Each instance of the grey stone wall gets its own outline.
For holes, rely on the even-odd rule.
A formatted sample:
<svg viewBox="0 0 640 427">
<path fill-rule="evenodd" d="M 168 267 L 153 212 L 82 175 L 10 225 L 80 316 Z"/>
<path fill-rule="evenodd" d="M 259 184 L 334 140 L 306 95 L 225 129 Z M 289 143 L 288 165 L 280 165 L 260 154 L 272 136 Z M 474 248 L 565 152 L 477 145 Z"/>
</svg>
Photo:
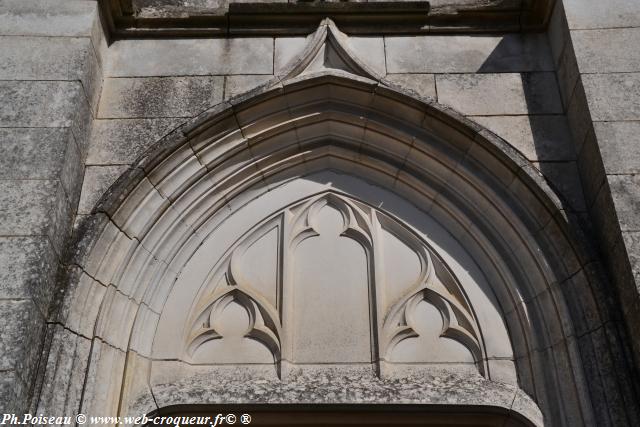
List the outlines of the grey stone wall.
<svg viewBox="0 0 640 427">
<path fill-rule="evenodd" d="M 33 390 L 51 302 L 54 297 L 56 278 L 65 250 L 78 203 L 84 171 L 84 159 L 88 150 L 91 125 L 97 107 L 101 84 L 101 59 L 97 53 L 97 47 L 101 43 L 96 1 L 49 1 L 21 0 L 0 2 L 0 147 L 0 319 L 0 412 L 19 412 L 26 409 Z"/>
<path fill-rule="evenodd" d="M 618 311 L 627 325 L 636 365 L 640 365 L 640 264 L 640 181 L 637 174 L 640 170 L 638 135 L 640 128 L 640 51 L 637 47 L 640 42 L 640 3 L 633 0 L 614 0 L 603 2 L 592 0 L 565 0 L 556 4 L 548 32 L 565 112 L 569 121 L 576 150 L 579 170 L 583 181 L 586 206 L 593 222 L 595 235 L 615 289 L 619 297 Z"/>
</svg>

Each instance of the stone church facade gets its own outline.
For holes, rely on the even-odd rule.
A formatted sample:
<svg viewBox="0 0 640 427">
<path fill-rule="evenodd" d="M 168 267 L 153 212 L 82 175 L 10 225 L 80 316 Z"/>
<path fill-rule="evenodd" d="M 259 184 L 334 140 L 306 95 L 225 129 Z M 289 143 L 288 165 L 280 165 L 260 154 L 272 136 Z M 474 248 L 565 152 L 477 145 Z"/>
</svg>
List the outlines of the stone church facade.
<svg viewBox="0 0 640 427">
<path fill-rule="evenodd" d="M 0 407 L 3 413 L 115 416 L 196 412 L 233 404 L 260 412 L 282 407 L 291 414 L 300 403 L 324 426 L 328 407 L 368 413 L 384 407 L 388 414 L 419 413 L 425 424 L 468 425 L 473 418 L 484 425 L 631 426 L 640 424 L 640 37 L 640 2 L 633 0 L 444 0 L 400 2 L 243 2 L 208 0 L 0 0 Z"/>
</svg>

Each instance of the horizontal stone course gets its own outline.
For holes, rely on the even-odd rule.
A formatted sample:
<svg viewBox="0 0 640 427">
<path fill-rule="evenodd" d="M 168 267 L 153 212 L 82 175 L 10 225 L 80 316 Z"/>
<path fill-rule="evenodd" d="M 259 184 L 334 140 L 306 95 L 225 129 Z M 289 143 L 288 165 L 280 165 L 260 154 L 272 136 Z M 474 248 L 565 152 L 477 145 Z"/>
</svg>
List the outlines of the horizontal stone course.
<svg viewBox="0 0 640 427">
<path fill-rule="evenodd" d="M 37 179 L 60 180 L 68 197 L 78 191 L 78 185 L 82 180 L 82 166 L 79 151 L 70 128 L 0 128 L 0 179 Z"/>
<path fill-rule="evenodd" d="M 150 146 L 184 121 L 184 119 L 176 118 L 164 118 L 162 119 L 121 119 L 95 120 L 93 124 L 90 147 L 86 162 L 89 165 L 107 165 L 112 164 L 116 165 L 131 164 Z"/>
<path fill-rule="evenodd" d="M 71 215 L 70 208 L 59 181 L 47 180 L 0 180 L 0 235 L 9 236 L 22 236 L 45 235 L 50 238 L 58 254 L 62 252 L 65 242 L 66 234 L 71 222 Z"/>
<path fill-rule="evenodd" d="M 522 35 L 488 36 L 466 36 L 392 37 L 385 37 L 387 57 L 387 72 L 392 73 L 456 73 L 501 72 L 550 71 L 554 69 L 545 34 L 528 34 Z"/>
<path fill-rule="evenodd" d="M 143 118 L 166 117 L 191 117 L 222 101 L 224 78 L 220 76 L 193 76 L 191 77 L 158 77 L 136 78 L 110 78 L 105 80 L 99 108 L 99 118 Z"/>
<path fill-rule="evenodd" d="M 588 30 L 578 30 L 572 31 L 571 36 L 580 72 L 587 73 L 640 72 L 640 49 L 632 47 L 640 47 L 640 28 L 620 28 L 618 29 Z"/>
<path fill-rule="evenodd" d="M 595 121 L 640 120 L 640 72 L 632 73 L 590 74 L 582 75 L 582 80 L 587 98 L 592 120 Z"/>
<path fill-rule="evenodd" d="M 439 102 L 449 106 L 466 115 L 503 115 L 526 114 L 558 114 L 563 112 L 554 73 L 501 73 L 499 74 L 453 74 L 436 75 L 436 86 Z"/>
<path fill-rule="evenodd" d="M 109 57 L 104 76 L 111 77 L 173 76 L 196 75 L 251 74 L 273 74 L 273 38 L 231 38 L 229 39 L 125 40 L 116 41 L 110 48 Z"/>
<path fill-rule="evenodd" d="M 600 152 L 606 173 L 611 174 L 629 174 L 640 173 L 640 146 L 639 142 L 640 130 L 640 121 L 629 121 L 625 122 L 598 122 L 594 123 L 595 132 L 597 137 Z"/>
<path fill-rule="evenodd" d="M 4 100 L 0 104 L 0 126 L 5 127 L 70 127 L 73 123 L 82 94 L 82 90 L 80 82 L 62 81 L 0 81 L 0 98 Z"/>
<path fill-rule="evenodd" d="M 398 85 L 404 88 L 409 89 L 424 97 L 436 98 L 435 76 L 432 74 L 388 74 L 385 79 Z"/>
<path fill-rule="evenodd" d="M 640 175 L 609 175 L 607 178 L 615 206 L 616 215 L 622 231 L 640 231 Z"/>
<path fill-rule="evenodd" d="M 568 24 L 570 29 L 614 28 L 640 26 L 640 3 L 636 0 L 562 0 L 566 11 Z"/>
<path fill-rule="evenodd" d="M 97 1 L 75 0 L 3 0 L 0 4 L 0 35 L 34 35 L 57 36 L 89 36 L 97 16 Z"/>
<path fill-rule="evenodd" d="M 272 79 L 273 75 L 235 75 L 226 77 L 225 82 L 224 98 L 227 99 L 239 95 L 256 87 Z"/>
<path fill-rule="evenodd" d="M 527 158 L 531 161 L 566 161 L 575 159 L 574 147 L 571 143 L 571 134 L 565 117 L 560 115 L 541 115 L 539 116 L 474 116 L 473 120 L 486 127 L 504 139 L 516 148 Z"/>
<path fill-rule="evenodd" d="M 57 259 L 55 252 L 47 236 L 35 236 L 33 237 L 0 237 L 0 299 L 33 299 L 41 312 L 46 313 L 50 301 L 53 281 Z"/>
</svg>

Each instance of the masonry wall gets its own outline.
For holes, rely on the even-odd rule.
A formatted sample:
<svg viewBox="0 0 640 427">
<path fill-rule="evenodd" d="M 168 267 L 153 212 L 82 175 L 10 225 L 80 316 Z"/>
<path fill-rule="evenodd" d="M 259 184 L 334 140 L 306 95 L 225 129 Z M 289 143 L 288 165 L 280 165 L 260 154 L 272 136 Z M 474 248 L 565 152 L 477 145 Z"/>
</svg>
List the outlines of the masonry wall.
<svg viewBox="0 0 640 427">
<path fill-rule="evenodd" d="M 548 32 L 565 112 L 572 132 L 580 174 L 582 178 L 587 209 L 593 222 L 593 231 L 611 279 L 611 291 L 619 297 L 617 311 L 629 334 L 636 367 L 640 365 L 640 261 L 640 142 L 640 48 L 640 2 L 632 0 L 612 0 L 605 2 L 594 0 L 565 0 L 556 4 Z M 606 327 L 606 335 L 621 333 L 614 327 Z"/>
<path fill-rule="evenodd" d="M 0 2 L 0 320 L 0 411 L 20 413 L 27 408 L 34 386 L 38 363 L 45 339 L 50 303 L 54 297 L 56 281 L 79 200 L 92 121 L 97 109 L 101 83 L 101 59 L 97 53 L 100 37 L 96 1 L 50 1 L 19 0 Z"/>
<path fill-rule="evenodd" d="M 0 403 L 4 412 L 21 411 L 37 386 L 34 381 L 47 329 L 56 327 L 55 313 L 50 313 L 56 280 L 74 222 L 89 214 L 99 197 L 149 146 L 183 122 L 214 105 L 268 80 L 305 47 L 305 37 L 271 38 L 121 40 L 107 46 L 101 33 L 95 0 L 13 0 L 0 3 L 0 241 L 0 325 Z M 640 302 L 637 284 L 640 279 L 640 153 L 637 136 L 640 126 L 640 48 L 640 3 L 633 0 L 558 0 L 548 33 L 497 35 L 446 35 L 410 37 L 351 37 L 350 44 L 363 60 L 389 80 L 452 107 L 502 136 L 525 155 L 564 197 L 566 214 L 584 223 L 593 234 L 608 269 L 615 295 L 623 307 L 618 318 L 602 319 L 595 330 L 583 331 L 584 337 L 606 343 L 609 335 L 634 338 L 636 363 L 640 365 L 640 328 L 628 328 L 623 325 L 640 325 Z M 592 367 L 600 376 L 614 375 L 603 367 Z M 633 387 L 630 380 L 622 388 Z"/>
</svg>

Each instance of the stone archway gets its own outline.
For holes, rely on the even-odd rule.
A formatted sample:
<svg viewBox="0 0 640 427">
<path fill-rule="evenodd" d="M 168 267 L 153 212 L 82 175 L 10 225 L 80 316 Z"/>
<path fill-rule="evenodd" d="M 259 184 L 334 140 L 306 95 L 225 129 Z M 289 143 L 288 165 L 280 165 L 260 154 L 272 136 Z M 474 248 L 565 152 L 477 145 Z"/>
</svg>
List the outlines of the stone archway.
<svg viewBox="0 0 640 427">
<path fill-rule="evenodd" d="M 218 106 L 163 139 L 116 182 L 84 225 L 82 239 L 78 242 L 59 319 L 63 326 L 54 333 L 39 407 L 48 414 L 78 408 L 88 414 L 134 414 L 176 404 L 212 403 L 397 403 L 498 406 L 521 415 L 534 424 L 542 424 L 541 410 L 550 425 L 578 425 L 591 423 L 590 389 L 598 379 L 586 379 L 574 326 L 586 318 L 584 302 L 565 297 L 579 291 L 591 296 L 593 283 L 582 267 L 587 256 L 553 193 L 525 160 L 502 140 L 450 110 L 371 80 L 363 67 L 345 59 L 338 39 L 328 23 L 299 65 L 306 71 L 271 83 L 227 105 Z M 360 342 L 316 360 L 296 352 L 295 324 L 314 307 L 300 313 L 287 306 L 287 285 L 270 287 L 251 276 L 253 270 L 233 266 L 237 247 L 247 251 L 274 227 L 278 228 L 279 250 L 285 250 L 283 233 L 306 237 L 327 233 L 353 240 L 343 255 L 351 261 L 361 249 L 360 276 L 360 294 L 340 296 L 358 305 L 361 314 L 342 323 L 369 319 L 358 327 Z M 423 336 L 440 315 L 440 333 L 425 344 L 448 339 L 450 350 L 420 352 L 426 345 L 399 350 L 400 357 L 387 355 L 387 349 Z M 406 278 L 379 254 L 382 247 L 413 255 L 417 261 L 416 275 Z M 296 273 L 283 264 L 296 257 L 277 256 L 275 277 Z M 219 349 L 224 338 L 236 340 L 235 351 Z M 311 294 L 320 299 L 326 282 L 319 281 Z M 320 67 L 314 58 L 329 58 L 336 67 Z M 379 284 L 389 269 L 393 287 Z M 387 243 L 380 245 L 380 233 L 388 233 Z M 258 259 L 258 265 L 273 266 L 268 260 Z M 380 292 L 391 294 L 386 306 Z M 412 271 L 408 260 L 401 272 Z"/>
</svg>

